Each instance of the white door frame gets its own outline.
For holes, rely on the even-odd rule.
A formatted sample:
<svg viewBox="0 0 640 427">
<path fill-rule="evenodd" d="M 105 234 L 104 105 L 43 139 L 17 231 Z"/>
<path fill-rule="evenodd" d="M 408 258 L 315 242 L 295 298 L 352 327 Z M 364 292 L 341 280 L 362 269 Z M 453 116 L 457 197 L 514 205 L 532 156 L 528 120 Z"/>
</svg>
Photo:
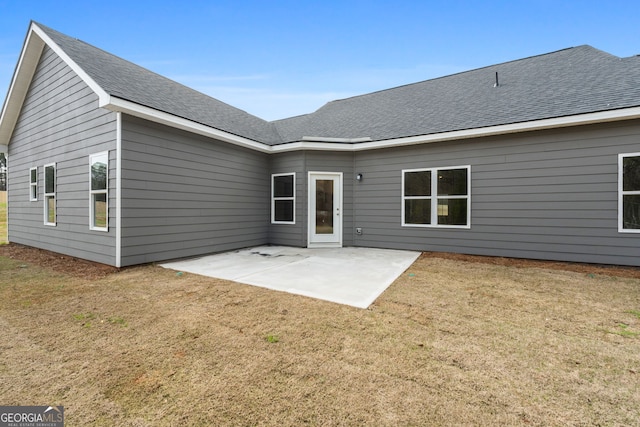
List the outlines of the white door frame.
<svg viewBox="0 0 640 427">
<path fill-rule="evenodd" d="M 343 172 L 316 172 L 308 171 L 308 219 L 307 223 L 308 237 L 308 242 L 307 244 L 309 248 L 331 247 L 342 247 L 343 239 Z M 316 195 L 315 182 L 319 179 L 330 179 L 334 181 L 334 206 L 333 219 L 334 233 L 330 235 L 317 235 L 315 232 L 315 211 Z"/>
</svg>

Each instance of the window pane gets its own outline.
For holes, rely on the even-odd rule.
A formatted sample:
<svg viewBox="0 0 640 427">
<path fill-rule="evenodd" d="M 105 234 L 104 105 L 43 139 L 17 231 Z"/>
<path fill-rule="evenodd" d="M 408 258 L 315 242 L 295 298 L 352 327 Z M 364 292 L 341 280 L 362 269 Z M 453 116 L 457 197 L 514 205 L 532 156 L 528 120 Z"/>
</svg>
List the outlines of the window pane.
<svg viewBox="0 0 640 427">
<path fill-rule="evenodd" d="M 281 222 L 293 222 L 294 218 L 294 204 L 293 200 L 274 200 L 274 221 Z"/>
<path fill-rule="evenodd" d="M 32 183 L 36 183 L 37 181 L 37 169 L 32 169 L 30 172 L 30 182 Z"/>
<path fill-rule="evenodd" d="M 431 196 L 431 171 L 420 171 L 418 172 L 405 172 L 404 177 L 404 196 Z"/>
<path fill-rule="evenodd" d="M 467 199 L 440 199 L 438 202 L 438 225 L 467 225 Z"/>
<path fill-rule="evenodd" d="M 623 157 L 623 191 L 640 191 L 640 157 Z"/>
<path fill-rule="evenodd" d="M 431 224 L 431 199 L 413 199 L 411 200 L 405 200 L 405 224 Z"/>
<path fill-rule="evenodd" d="M 30 188 L 31 195 L 31 199 L 37 199 L 37 186 L 35 185 L 31 185 Z"/>
<path fill-rule="evenodd" d="M 273 191 L 274 197 L 293 197 L 294 193 L 294 175 L 284 175 L 282 176 L 273 176 Z"/>
<path fill-rule="evenodd" d="M 93 161 L 91 165 L 91 190 L 107 190 L 107 164 L 108 160 L 106 155 L 102 155 L 93 157 Z"/>
<path fill-rule="evenodd" d="M 102 228 L 107 227 L 107 194 L 104 193 L 100 194 L 93 194 L 93 226 Z"/>
<path fill-rule="evenodd" d="M 53 166 L 46 166 L 45 169 L 45 193 L 55 193 L 55 167 Z"/>
<path fill-rule="evenodd" d="M 321 180 L 319 179 L 315 181 L 316 185 L 316 228 L 315 230 L 316 234 L 333 234 L 334 230 L 334 181 L 330 179 L 326 180 Z"/>
<path fill-rule="evenodd" d="M 623 229 L 640 229 L 640 195 L 624 195 L 623 198 Z"/>
<path fill-rule="evenodd" d="M 437 170 L 438 180 L 438 195 L 467 195 L 467 169 L 454 169 L 450 170 Z"/>
<path fill-rule="evenodd" d="M 46 197 L 47 215 L 47 223 L 55 223 L 56 221 L 55 201 L 55 197 L 51 196 Z"/>
</svg>

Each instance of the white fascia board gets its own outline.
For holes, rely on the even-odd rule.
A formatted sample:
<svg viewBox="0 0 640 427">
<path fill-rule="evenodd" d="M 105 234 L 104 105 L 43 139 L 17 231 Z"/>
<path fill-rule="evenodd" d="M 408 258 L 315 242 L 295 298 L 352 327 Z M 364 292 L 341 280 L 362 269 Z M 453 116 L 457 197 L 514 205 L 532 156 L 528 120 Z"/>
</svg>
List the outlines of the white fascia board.
<svg viewBox="0 0 640 427">
<path fill-rule="evenodd" d="M 36 34 L 71 68 L 89 87 L 99 98 L 101 104 L 107 100 L 109 96 L 84 70 L 67 55 L 65 51 L 58 46 L 43 30 L 34 23 L 32 23 L 31 30 Z"/>
<path fill-rule="evenodd" d="M 304 150 L 321 151 L 350 152 L 357 151 L 357 148 L 362 144 L 336 143 L 303 141 L 296 141 L 298 142 L 285 143 L 273 146 L 271 146 L 269 152 L 274 153 L 279 153 Z"/>
<path fill-rule="evenodd" d="M 571 116 L 547 119 L 503 125 L 448 132 L 436 134 L 410 137 L 359 144 L 356 146 L 356 151 L 362 150 L 436 142 L 506 134 L 549 129 L 591 124 L 640 118 L 640 107 L 634 107 L 625 109 L 583 114 Z"/>
<path fill-rule="evenodd" d="M 31 29 L 27 34 L 23 48 L 20 54 L 19 60 L 13 75 L 0 115 L 0 144 L 4 146 L 8 145 L 20 112 L 23 103 L 31 81 L 39 60 L 44 44 L 41 38 L 33 36 Z"/>
<path fill-rule="evenodd" d="M 106 103 L 99 105 L 112 111 L 123 113 L 187 131 L 195 133 L 247 148 L 267 153 L 271 151 L 271 146 L 233 134 L 208 126 L 145 106 L 123 99 L 111 96 Z"/>
<path fill-rule="evenodd" d="M 555 118 L 532 121 L 464 130 L 376 141 L 347 144 L 305 141 L 300 141 L 273 146 L 270 151 L 274 153 L 302 150 L 337 151 L 345 151 L 352 152 L 429 143 L 514 133 L 592 124 L 640 118 L 640 107 L 629 108 Z"/>
<path fill-rule="evenodd" d="M 354 138 L 347 138 L 325 137 L 303 136 L 301 141 L 314 142 L 320 142 L 343 143 L 355 143 L 372 141 L 370 137 Z"/>
<path fill-rule="evenodd" d="M 546 119 L 510 124 L 441 133 L 435 134 L 410 137 L 359 144 L 355 147 L 356 151 L 418 144 L 463 139 L 532 131 L 566 127 L 640 118 L 640 107 L 634 107 L 625 109 L 583 114 L 571 116 Z"/>
<path fill-rule="evenodd" d="M 105 91 L 92 79 L 36 24 L 32 21 L 25 42 L 0 115 L 0 145 L 8 145 L 32 79 L 45 44 L 49 46 L 99 97 L 102 103 L 108 96 Z"/>
</svg>

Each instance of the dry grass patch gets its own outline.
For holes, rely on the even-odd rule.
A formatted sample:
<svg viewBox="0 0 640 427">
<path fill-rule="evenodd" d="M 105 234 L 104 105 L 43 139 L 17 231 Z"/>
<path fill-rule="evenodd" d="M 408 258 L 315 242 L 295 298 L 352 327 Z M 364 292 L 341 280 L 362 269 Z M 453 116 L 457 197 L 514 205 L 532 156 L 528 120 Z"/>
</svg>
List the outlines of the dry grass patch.
<svg viewBox="0 0 640 427">
<path fill-rule="evenodd" d="M 0 244 L 6 244 L 8 240 L 7 231 L 7 211 L 6 192 L 0 192 L 5 194 L 3 202 L 3 197 L 0 197 Z"/>
<path fill-rule="evenodd" d="M 364 310 L 150 266 L 132 268 L 96 278 L 74 276 L 0 256 L 0 401 L 4 404 L 64 404 L 68 426 L 273 425 L 635 425 L 640 417 L 640 280 L 541 268 L 519 268 L 423 256 L 369 308 Z"/>
</svg>

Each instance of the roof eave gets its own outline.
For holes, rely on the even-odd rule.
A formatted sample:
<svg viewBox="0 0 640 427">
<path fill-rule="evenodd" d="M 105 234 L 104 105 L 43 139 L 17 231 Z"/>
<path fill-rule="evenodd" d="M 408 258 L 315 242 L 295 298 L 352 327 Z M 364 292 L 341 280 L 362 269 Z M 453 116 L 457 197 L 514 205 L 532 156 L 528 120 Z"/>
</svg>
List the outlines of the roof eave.
<svg viewBox="0 0 640 427">
<path fill-rule="evenodd" d="M 508 134 L 592 124 L 625 120 L 640 119 L 640 106 L 627 108 L 582 114 L 523 122 L 454 131 L 381 140 L 367 142 L 345 143 L 335 143 L 303 140 L 272 146 L 270 152 L 274 153 L 303 150 L 336 151 L 348 151 L 352 152 L 396 147 L 473 138 Z"/>
<path fill-rule="evenodd" d="M 271 151 L 271 146 L 209 126 L 183 118 L 117 97 L 113 96 L 109 96 L 103 101 L 101 100 L 100 107 L 116 112 L 120 112 L 175 128 L 191 132 L 250 149 L 267 153 Z"/>
</svg>

